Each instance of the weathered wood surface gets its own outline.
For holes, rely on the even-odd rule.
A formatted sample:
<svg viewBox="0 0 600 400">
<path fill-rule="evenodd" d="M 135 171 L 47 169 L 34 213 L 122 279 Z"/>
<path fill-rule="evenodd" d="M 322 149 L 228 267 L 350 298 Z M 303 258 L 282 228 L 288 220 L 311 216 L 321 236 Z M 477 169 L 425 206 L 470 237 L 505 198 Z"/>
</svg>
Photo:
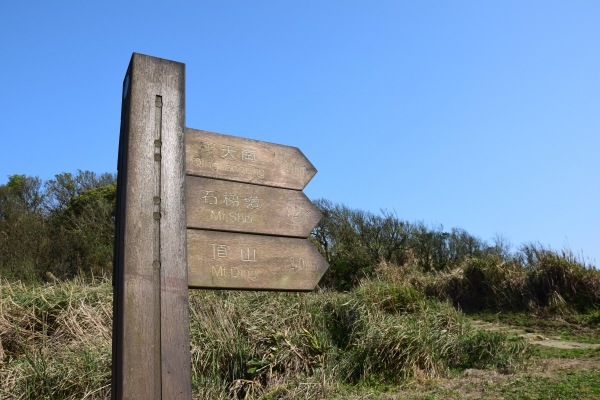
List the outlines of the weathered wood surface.
<svg viewBox="0 0 600 400">
<path fill-rule="evenodd" d="M 302 190 L 317 172 L 313 166 L 298 148 L 200 130 L 186 128 L 186 172 L 190 175 L 292 189 Z"/>
<path fill-rule="evenodd" d="M 183 64 L 134 53 L 125 79 L 118 172 L 118 202 L 114 280 L 113 391 L 113 399 L 191 399 L 187 273 L 185 195 L 185 103 L 185 81 Z"/>
<path fill-rule="evenodd" d="M 323 216 L 302 191 L 278 188 L 190 176 L 186 176 L 186 192 L 187 224 L 188 228 L 204 229 L 239 232 L 266 234 L 306 238 Z"/>
<path fill-rule="evenodd" d="M 311 243 L 306 239 L 264 236 L 258 235 L 188 229 L 188 280 L 190 288 L 235 289 L 286 291 L 310 291 L 314 289 L 328 267 L 327 263 Z"/>
</svg>

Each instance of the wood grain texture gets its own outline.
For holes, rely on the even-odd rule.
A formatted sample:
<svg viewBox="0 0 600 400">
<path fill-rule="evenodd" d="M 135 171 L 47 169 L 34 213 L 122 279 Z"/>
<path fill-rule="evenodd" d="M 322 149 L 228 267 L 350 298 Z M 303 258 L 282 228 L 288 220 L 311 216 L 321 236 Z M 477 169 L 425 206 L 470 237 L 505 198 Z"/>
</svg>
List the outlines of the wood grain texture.
<svg viewBox="0 0 600 400">
<path fill-rule="evenodd" d="M 317 172 L 315 168 L 298 148 L 200 130 L 186 128 L 186 172 L 190 175 L 292 189 L 302 190 Z"/>
<path fill-rule="evenodd" d="M 191 176 L 186 177 L 186 202 L 187 224 L 188 228 L 205 229 L 238 232 L 276 235 L 306 238 L 323 216 L 302 191 L 278 188 Z"/>
<path fill-rule="evenodd" d="M 191 399 L 191 386 L 186 254 L 185 179 L 184 151 L 185 145 L 185 85 L 183 64 L 133 53 L 126 79 L 129 83 L 126 96 L 129 114 L 121 119 L 128 125 L 121 131 L 118 199 L 120 203 L 117 226 L 118 255 L 115 259 L 115 325 L 115 353 L 113 369 L 113 399 Z M 156 156 L 156 140 L 157 128 L 160 133 L 160 153 Z M 160 220 L 159 237 L 157 241 L 155 223 Z M 157 96 L 161 98 L 161 108 L 157 107 Z M 156 254 L 160 254 L 160 262 L 155 262 Z M 157 204 L 156 193 L 161 193 Z M 159 174 L 154 168 L 159 164 Z M 160 212 L 154 211 L 158 204 Z"/>
<path fill-rule="evenodd" d="M 306 239 L 293 238 L 188 229 L 188 276 L 190 288 L 234 289 L 282 291 L 310 291 L 314 289 L 328 267 L 327 263 L 311 243 Z"/>
</svg>

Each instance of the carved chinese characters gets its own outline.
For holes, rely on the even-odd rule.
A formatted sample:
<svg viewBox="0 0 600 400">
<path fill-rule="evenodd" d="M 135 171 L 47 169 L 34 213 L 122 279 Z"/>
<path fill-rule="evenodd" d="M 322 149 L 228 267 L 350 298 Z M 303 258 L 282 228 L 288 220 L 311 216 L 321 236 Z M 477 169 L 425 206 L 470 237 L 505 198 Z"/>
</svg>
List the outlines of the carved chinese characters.
<svg viewBox="0 0 600 400">
<path fill-rule="evenodd" d="M 309 162 L 298 148 L 210 132 L 186 128 L 186 171 L 188 175 L 198 176 L 284 188 L 302 190 L 317 172 L 313 165 Z"/>
<path fill-rule="evenodd" d="M 191 228 L 288 236 L 306 238 L 321 218 L 320 212 L 301 191 L 282 189 L 213 179 L 188 176 L 186 180 L 187 226 Z"/>
<path fill-rule="evenodd" d="M 329 266 L 310 242 L 305 239 L 290 238 L 188 229 L 188 277 L 189 287 L 204 288 L 270 290 L 299 291 L 311 291 Z"/>
</svg>

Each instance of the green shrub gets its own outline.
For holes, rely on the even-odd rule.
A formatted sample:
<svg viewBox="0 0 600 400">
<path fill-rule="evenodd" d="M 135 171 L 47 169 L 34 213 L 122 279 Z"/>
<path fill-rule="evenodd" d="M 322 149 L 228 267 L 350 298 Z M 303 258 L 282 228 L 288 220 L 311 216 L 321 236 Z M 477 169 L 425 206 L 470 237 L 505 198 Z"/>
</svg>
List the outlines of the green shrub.
<svg viewBox="0 0 600 400">
<path fill-rule="evenodd" d="M 311 239 L 317 248 L 330 264 L 330 268 L 321 283 L 323 286 L 346 290 L 356 285 L 363 278 L 373 276 L 375 266 L 383 262 L 400 266 L 414 265 L 425 272 L 449 270 L 467 258 L 505 250 L 500 247 L 491 247 L 481 240 L 456 227 L 449 232 L 445 232 L 441 226 L 431 228 L 421 222 L 413 224 L 400 220 L 396 214 L 382 210 L 380 215 L 354 209 L 319 198 L 315 203 L 324 217 L 311 234 Z"/>
<path fill-rule="evenodd" d="M 396 283 L 374 280 L 364 280 L 354 291 L 354 295 L 363 303 L 373 305 L 385 313 L 396 314 L 400 312 L 415 312 L 424 307 L 425 297 L 422 292 L 418 291 L 413 285 L 407 282 L 402 282 Z"/>
<path fill-rule="evenodd" d="M 468 327 L 459 313 L 450 305 L 444 303 L 430 302 L 427 307 L 422 308 L 416 313 L 404 313 L 393 315 L 382 312 L 376 308 L 371 308 L 363 317 L 354 333 L 353 345 L 346 356 L 351 360 L 346 363 L 345 373 L 351 381 L 374 379 L 390 382 L 398 382 L 403 379 L 415 375 L 432 377 L 445 375 L 449 366 L 448 357 L 458 343 L 457 338 L 461 336 Z"/>
<path fill-rule="evenodd" d="M 326 395 L 336 383 L 355 383 L 367 381 L 397 382 L 413 375 L 444 376 L 453 367 L 484 367 L 513 368 L 526 356 L 525 346 L 514 348 L 507 344 L 508 338 L 501 334 L 481 337 L 467 341 L 477 333 L 451 304 L 425 298 L 408 284 L 397 286 L 367 278 L 355 290 L 347 294 L 324 291 L 319 293 L 303 294 L 194 291 L 190 294 L 192 315 L 192 362 L 195 393 L 232 393 L 239 398 L 302 398 Z M 462 354 L 475 348 L 486 349 L 491 356 Z"/>
<path fill-rule="evenodd" d="M 529 357 L 526 342 L 521 338 L 514 337 L 509 339 L 504 333 L 484 331 L 482 330 L 468 333 L 462 337 L 456 353 L 452 361 L 453 366 L 465 368 L 480 368 L 493 367 L 502 372 L 510 372 L 522 365 L 524 359 Z"/>
<path fill-rule="evenodd" d="M 490 310 L 519 310 L 526 306 L 526 298 L 523 290 L 524 286 L 522 268 L 514 263 L 502 261 L 498 256 L 484 256 L 480 258 L 471 258 L 464 261 L 459 268 L 460 273 L 456 273 L 444 280 L 442 284 L 446 286 L 446 295 L 458 306 L 465 310 L 471 311 Z"/>
<path fill-rule="evenodd" d="M 510 260 L 502 260 L 498 255 L 488 255 L 477 258 L 466 259 L 456 268 L 450 271 L 426 275 L 415 280 L 420 281 L 420 288 L 427 296 L 451 300 L 454 305 L 466 311 L 514 311 L 540 309 L 552 312 L 565 312 L 594 310 L 600 308 L 600 272 L 592 267 L 588 267 L 579 262 L 568 252 L 559 253 L 538 247 L 526 247 L 522 252 L 515 255 Z"/>
<path fill-rule="evenodd" d="M 580 311 L 600 308 L 600 272 L 592 267 L 588 267 L 577 261 L 570 252 L 556 253 L 542 247 L 529 245 L 523 251 L 530 255 L 529 260 L 531 264 L 525 267 L 526 283 L 528 291 L 539 306 L 561 311 L 572 309 Z"/>
<path fill-rule="evenodd" d="M 75 175 L 67 173 L 61 174 L 43 184 L 39 178 L 13 174 L 5 185 L 0 185 L 0 276 L 10 280 L 20 280 L 26 282 L 39 282 L 47 279 L 70 278 L 80 274 L 86 275 L 110 273 L 112 261 L 116 189 L 115 178 L 112 174 L 97 174 L 87 171 L 80 171 Z"/>
</svg>

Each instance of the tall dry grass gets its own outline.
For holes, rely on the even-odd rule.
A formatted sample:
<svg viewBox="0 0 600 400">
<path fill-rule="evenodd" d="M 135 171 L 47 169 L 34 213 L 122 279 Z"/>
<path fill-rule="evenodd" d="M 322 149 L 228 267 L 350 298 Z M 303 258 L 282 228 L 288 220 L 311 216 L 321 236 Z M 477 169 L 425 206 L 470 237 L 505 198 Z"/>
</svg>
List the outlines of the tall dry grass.
<svg viewBox="0 0 600 400">
<path fill-rule="evenodd" d="M 501 334 L 476 331 L 467 319 L 449 303 L 427 298 L 408 284 L 401 285 L 365 278 L 356 290 L 346 293 L 327 291 L 306 294 L 196 291 L 191 294 L 192 326 L 192 364 L 195 392 L 203 398 L 231 397 L 238 398 L 327 398 L 339 385 L 356 384 L 363 381 L 396 383 L 413 376 L 437 377 L 446 375 L 451 368 L 496 368 L 503 371 L 519 368 L 528 354 L 525 342 Z"/>
<path fill-rule="evenodd" d="M 193 394 L 198 399 L 261 398 L 295 399 L 326 398 L 340 386 L 369 382 L 399 382 L 411 376 L 443 376 L 452 368 L 494 368 L 508 370 L 519 367 L 527 357 L 527 348 L 524 342 L 500 334 L 480 332 L 471 327 L 467 319 L 449 303 L 428 298 L 409 283 L 389 282 L 365 278 L 355 290 L 345 293 L 326 291 L 305 294 L 220 291 L 190 291 L 190 314 Z M 2 282 L 0 299 L 0 392 L 3 399 L 104 399 L 110 396 L 110 350 L 112 288 L 107 281 L 91 283 L 76 280 L 36 286 Z"/>
<path fill-rule="evenodd" d="M 90 284 L 75 280 L 39 286 L 31 286 L 3 281 L 0 285 L 0 377 L 2 381 L 0 391 L 3 399 L 61 399 L 108 398 L 110 389 L 111 335 L 112 313 L 112 288 L 105 282 Z"/>
<path fill-rule="evenodd" d="M 553 251 L 538 245 L 528 245 L 523 247 L 519 253 L 507 259 L 503 259 L 495 255 L 489 255 L 476 258 L 468 258 L 456 267 L 450 270 L 432 274 L 415 274 L 411 278 L 429 296 L 452 301 L 454 305 L 468 311 L 508 311 L 539 310 L 562 313 L 586 312 L 600 309 L 600 272 L 592 266 L 588 266 L 569 251 Z"/>
</svg>

